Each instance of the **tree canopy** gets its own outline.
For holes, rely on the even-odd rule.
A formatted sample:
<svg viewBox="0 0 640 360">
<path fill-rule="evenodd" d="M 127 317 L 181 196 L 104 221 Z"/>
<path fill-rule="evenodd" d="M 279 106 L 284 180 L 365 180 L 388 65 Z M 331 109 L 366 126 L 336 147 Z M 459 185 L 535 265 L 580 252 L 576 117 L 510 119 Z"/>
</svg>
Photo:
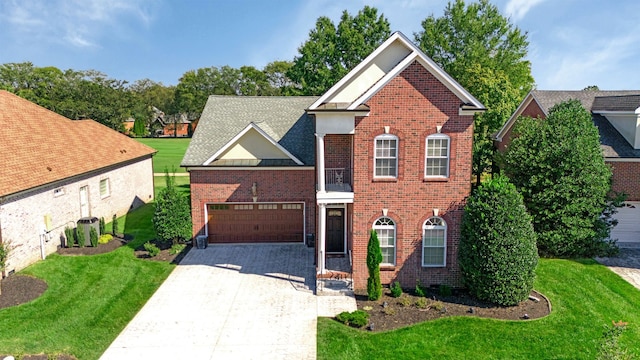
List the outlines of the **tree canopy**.
<svg viewBox="0 0 640 360">
<path fill-rule="evenodd" d="M 293 65 L 286 74 L 298 87 L 298 93 L 302 95 L 320 95 L 326 91 L 343 77 L 390 36 L 390 25 L 387 19 L 382 15 L 378 15 L 377 8 L 366 6 L 354 16 L 350 15 L 346 10 L 342 14 L 341 19 L 337 26 L 328 17 L 322 16 L 316 22 L 315 28 L 310 31 L 308 40 L 298 49 L 299 55 L 294 58 Z"/>
<path fill-rule="evenodd" d="M 503 170 L 523 196 L 525 205 L 533 218 L 533 224 L 538 236 L 538 247 L 541 255 L 546 256 L 576 257 L 583 256 L 589 257 L 605 253 L 611 249 L 608 241 L 610 225 L 602 215 L 607 208 L 607 194 L 610 190 L 611 169 L 605 164 L 599 140 L 599 134 L 591 119 L 591 115 L 576 99 L 553 106 L 545 120 L 526 118 L 520 118 L 514 129 L 514 138 L 505 152 Z"/>
<path fill-rule="evenodd" d="M 425 53 L 484 104 L 488 108 L 487 113 L 476 115 L 474 139 L 474 172 L 479 182 L 480 176 L 491 164 L 493 153 L 491 135 L 497 131 L 513 112 L 523 97 L 534 85 L 530 63 L 526 58 L 528 49 L 527 35 L 511 23 L 509 19 L 500 14 L 498 8 L 487 0 L 465 4 L 464 0 L 457 0 L 448 3 L 442 17 L 429 16 L 422 23 L 422 30 L 414 34 L 416 41 Z"/>
</svg>

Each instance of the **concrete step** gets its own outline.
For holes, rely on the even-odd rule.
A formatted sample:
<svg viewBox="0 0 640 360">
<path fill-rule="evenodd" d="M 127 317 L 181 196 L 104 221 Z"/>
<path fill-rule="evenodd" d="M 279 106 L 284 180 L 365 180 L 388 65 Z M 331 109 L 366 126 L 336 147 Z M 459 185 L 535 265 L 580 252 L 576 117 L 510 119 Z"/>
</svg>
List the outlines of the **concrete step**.
<svg viewBox="0 0 640 360">
<path fill-rule="evenodd" d="M 316 295 L 321 296 L 354 296 L 353 287 L 353 282 L 351 278 L 332 279 L 328 279 L 318 278 L 316 281 Z"/>
</svg>

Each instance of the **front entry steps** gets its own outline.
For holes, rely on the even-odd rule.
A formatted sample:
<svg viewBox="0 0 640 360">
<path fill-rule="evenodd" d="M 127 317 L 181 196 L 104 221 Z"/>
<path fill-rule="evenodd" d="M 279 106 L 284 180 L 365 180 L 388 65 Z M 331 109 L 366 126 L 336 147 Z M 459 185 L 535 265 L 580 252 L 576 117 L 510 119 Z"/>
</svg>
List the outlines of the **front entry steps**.
<svg viewBox="0 0 640 360">
<path fill-rule="evenodd" d="M 353 281 L 351 271 L 351 265 L 349 259 L 344 256 L 329 256 L 326 260 L 326 269 L 324 274 L 316 274 L 316 295 L 321 296 L 353 296 Z"/>
<path fill-rule="evenodd" d="M 353 287 L 353 281 L 350 273 L 348 273 L 337 271 L 328 271 L 324 274 L 316 274 L 316 295 L 321 296 L 354 296 Z"/>
</svg>

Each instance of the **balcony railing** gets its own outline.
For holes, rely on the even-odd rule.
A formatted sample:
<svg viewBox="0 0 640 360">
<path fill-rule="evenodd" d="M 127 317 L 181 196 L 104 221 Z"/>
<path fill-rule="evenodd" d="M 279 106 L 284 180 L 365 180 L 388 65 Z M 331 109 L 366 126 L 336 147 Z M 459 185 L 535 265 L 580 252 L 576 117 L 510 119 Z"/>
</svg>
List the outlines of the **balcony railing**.
<svg viewBox="0 0 640 360">
<path fill-rule="evenodd" d="M 347 168 L 325 168 L 325 187 L 326 191 L 352 192 L 352 178 L 351 169 Z"/>
</svg>

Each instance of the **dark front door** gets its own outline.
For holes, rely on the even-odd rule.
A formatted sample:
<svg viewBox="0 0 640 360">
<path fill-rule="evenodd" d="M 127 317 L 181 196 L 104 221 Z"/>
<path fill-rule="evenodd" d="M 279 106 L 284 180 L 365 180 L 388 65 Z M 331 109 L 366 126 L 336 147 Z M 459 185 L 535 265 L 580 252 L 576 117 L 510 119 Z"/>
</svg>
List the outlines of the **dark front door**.
<svg viewBox="0 0 640 360">
<path fill-rule="evenodd" d="M 336 209 L 330 208 L 327 209 L 326 230 L 326 249 L 327 253 L 345 253 L 344 240 L 344 209 Z"/>
</svg>

